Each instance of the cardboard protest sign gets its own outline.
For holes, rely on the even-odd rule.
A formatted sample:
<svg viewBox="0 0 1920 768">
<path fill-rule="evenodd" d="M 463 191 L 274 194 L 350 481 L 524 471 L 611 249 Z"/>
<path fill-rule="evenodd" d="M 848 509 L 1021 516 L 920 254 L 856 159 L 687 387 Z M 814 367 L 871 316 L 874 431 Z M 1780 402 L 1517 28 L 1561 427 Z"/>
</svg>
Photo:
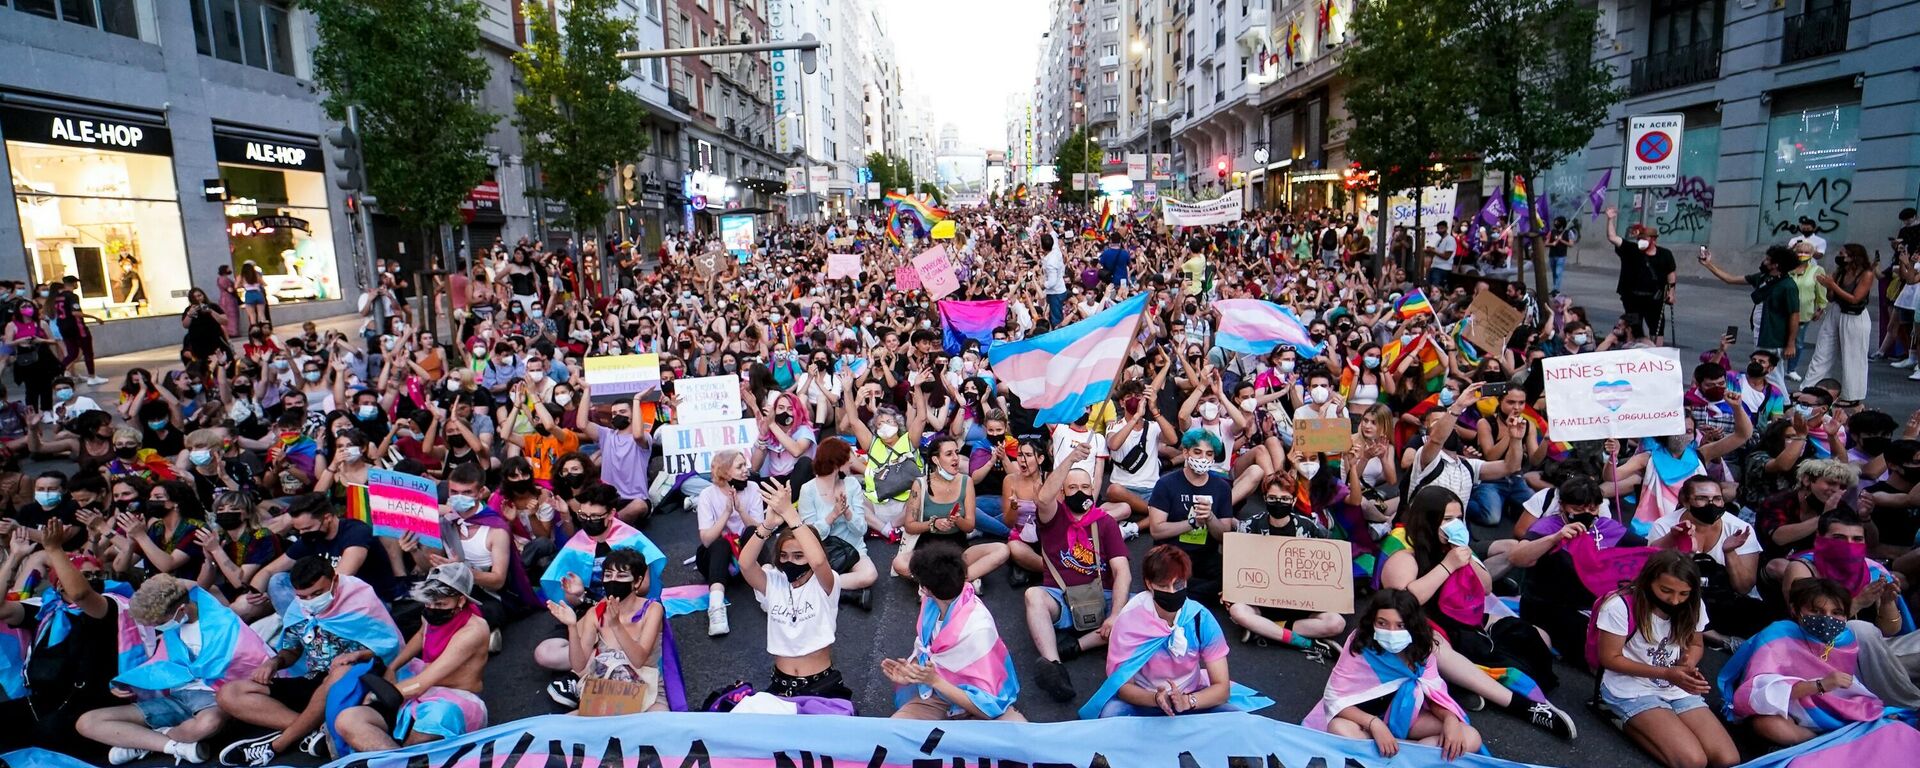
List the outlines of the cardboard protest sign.
<svg viewBox="0 0 1920 768">
<path fill-rule="evenodd" d="M 919 274 L 912 265 L 901 265 L 894 270 L 895 287 L 902 292 L 907 292 L 916 290 L 922 287 Z"/>
<path fill-rule="evenodd" d="M 652 353 L 638 354 L 591 356 L 584 360 L 584 373 L 593 395 L 617 395 L 630 394 L 659 388 L 660 382 L 660 367 L 658 354 Z"/>
<path fill-rule="evenodd" d="M 1523 313 L 1489 290 L 1479 294 L 1470 305 L 1471 318 L 1467 323 L 1463 334 L 1468 341 L 1484 352 L 1496 352 L 1503 348 L 1524 319 Z"/>
<path fill-rule="evenodd" d="M 1349 542 L 1341 540 L 1226 533 L 1223 542 L 1223 602 L 1240 603 L 1264 607 L 1321 612 L 1350 613 L 1354 607 L 1353 561 Z"/>
<path fill-rule="evenodd" d="M 628 682 L 596 677 L 586 677 L 581 680 L 581 694 L 579 698 L 579 715 L 593 717 L 632 714 L 645 711 L 648 686 L 643 682 Z"/>
<path fill-rule="evenodd" d="M 827 279 L 861 278 L 863 270 L 860 255 L 856 253 L 834 253 L 828 255 L 827 264 Z"/>
<path fill-rule="evenodd" d="M 846 236 L 831 240 L 831 246 L 839 248 L 846 248 L 855 246 L 857 242 L 856 238 L 851 236 Z"/>
<path fill-rule="evenodd" d="M 695 268 L 704 276 L 709 276 L 719 271 L 724 253 L 718 242 L 712 242 L 704 249 L 691 255 Z"/>
<path fill-rule="evenodd" d="M 655 440 L 662 446 L 664 471 L 675 474 L 687 472 L 710 472 L 713 454 L 722 450 L 749 450 L 758 436 L 757 423 L 752 419 L 737 419 L 727 421 L 693 425 L 676 424 L 659 426 L 655 433 Z"/>
<path fill-rule="evenodd" d="M 675 422 L 679 424 L 698 424 L 735 419 L 741 415 L 740 376 L 732 374 L 676 380 L 675 395 L 677 399 Z"/>
<path fill-rule="evenodd" d="M 1323 452 L 1332 454 L 1345 453 L 1351 446 L 1351 422 L 1344 418 L 1301 418 L 1294 421 L 1294 447 L 1309 455 Z"/>
<path fill-rule="evenodd" d="M 373 526 L 375 535 L 397 538 L 411 532 L 422 545 L 437 548 L 441 547 L 437 483 L 427 478 L 371 467 L 368 471 L 368 522 Z"/>
<path fill-rule="evenodd" d="M 1672 348 L 1651 348 L 1608 351 L 1546 358 L 1540 362 L 1547 405 L 1548 433 L 1554 441 L 1571 441 L 1675 435 L 1685 431 L 1685 412 L 1682 407 L 1684 387 L 1678 349 Z"/>
<path fill-rule="evenodd" d="M 936 301 L 958 290 L 959 282 L 956 272 L 948 257 L 946 247 L 936 246 L 915 257 L 912 264 L 918 275 L 920 284 L 925 288 L 931 299 Z"/>
</svg>

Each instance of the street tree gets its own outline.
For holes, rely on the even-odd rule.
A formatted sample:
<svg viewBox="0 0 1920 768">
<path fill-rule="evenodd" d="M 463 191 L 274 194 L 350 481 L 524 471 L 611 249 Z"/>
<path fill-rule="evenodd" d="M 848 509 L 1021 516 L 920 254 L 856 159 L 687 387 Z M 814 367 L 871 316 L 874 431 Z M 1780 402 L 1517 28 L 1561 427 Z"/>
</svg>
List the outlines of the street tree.
<svg viewBox="0 0 1920 768">
<path fill-rule="evenodd" d="M 555 6 L 539 0 L 528 0 L 524 7 L 532 39 L 513 59 L 524 85 L 516 97 L 517 125 L 525 137 L 528 159 L 540 170 L 542 196 L 567 204 L 566 222 L 576 232 L 598 234 L 612 206 L 605 189 L 616 165 L 638 158 L 648 145 L 640 127 L 648 115 L 639 97 L 620 85 L 631 74 L 615 54 L 639 47 L 633 20 L 618 13 L 618 0 L 572 0 Z M 565 15 L 564 32 L 558 17 Z"/>
<path fill-rule="evenodd" d="M 1054 153 L 1054 166 L 1058 179 L 1056 186 L 1060 191 L 1060 197 L 1063 202 L 1088 202 L 1099 190 L 1074 190 L 1072 182 L 1074 173 L 1085 173 L 1098 175 L 1104 158 L 1104 152 L 1098 144 L 1090 141 L 1084 127 L 1076 130 L 1059 144 Z"/>
<path fill-rule="evenodd" d="M 1341 68 L 1348 81 L 1346 97 L 1351 124 L 1347 152 L 1364 170 L 1373 172 L 1382 213 L 1375 241 L 1376 252 L 1384 253 L 1390 245 L 1390 195 L 1404 192 L 1415 200 L 1415 227 L 1424 227 L 1418 209 L 1419 190 L 1452 182 L 1457 161 L 1473 152 L 1465 142 L 1468 121 L 1458 105 L 1462 94 L 1474 86 L 1454 66 L 1448 43 L 1453 22 L 1444 3 L 1376 0 L 1358 5 L 1350 30 L 1353 41 L 1342 52 Z M 1415 232 L 1416 249 L 1423 239 Z"/>
<path fill-rule="evenodd" d="M 378 199 L 378 211 L 395 217 L 425 245 L 427 229 L 460 221 L 460 205 L 489 172 L 483 146 L 498 117 L 486 111 L 473 98 L 488 83 L 488 68 L 477 52 L 483 44 L 477 23 L 483 13 L 478 0 L 298 0 L 315 18 L 319 44 L 312 53 L 315 81 L 327 92 L 322 105 L 331 119 L 344 122 L 349 106 L 356 107 L 369 192 Z"/>
<path fill-rule="evenodd" d="M 1459 107 L 1472 116 L 1467 140 L 1484 153 L 1487 166 L 1533 181 L 1540 172 L 1553 167 L 1585 147 L 1622 94 L 1614 84 L 1614 68 L 1594 56 L 1600 12 L 1581 0 L 1516 0 L 1504 3 L 1440 0 L 1434 4 L 1457 21 L 1458 30 L 1451 44 L 1459 70 L 1475 86 L 1463 93 Z M 1542 290 L 1549 284 L 1543 237 L 1533 237 L 1534 287 Z"/>
<path fill-rule="evenodd" d="M 917 192 L 923 194 L 937 206 L 945 206 L 945 196 L 936 185 L 928 182 L 922 182 L 918 185 Z"/>
</svg>

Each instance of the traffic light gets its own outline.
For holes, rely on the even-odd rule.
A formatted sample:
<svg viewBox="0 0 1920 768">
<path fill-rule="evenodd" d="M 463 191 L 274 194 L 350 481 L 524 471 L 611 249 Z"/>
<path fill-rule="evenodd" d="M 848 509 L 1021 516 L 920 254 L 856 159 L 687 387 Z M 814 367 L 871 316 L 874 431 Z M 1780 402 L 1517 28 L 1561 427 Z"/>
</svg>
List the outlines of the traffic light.
<svg viewBox="0 0 1920 768">
<path fill-rule="evenodd" d="M 800 63 L 805 74 L 814 74 L 817 69 L 818 53 L 817 48 L 807 48 L 800 51 Z M 809 32 L 802 35 L 801 42 L 811 42 L 817 39 L 813 33 Z"/>
<path fill-rule="evenodd" d="M 331 148 L 329 156 L 337 172 L 335 182 L 340 189 L 352 192 L 361 190 L 363 163 L 359 139 L 351 129 L 343 126 L 326 133 L 326 139 Z"/>
<path fill-rule="evenodd" d="M 1217 176 L 1223 179 L 1227 176 L 1229 167 L 1229 158 L 1223 155 L 1216 160 L 1215 166 Z"/>
</svg>

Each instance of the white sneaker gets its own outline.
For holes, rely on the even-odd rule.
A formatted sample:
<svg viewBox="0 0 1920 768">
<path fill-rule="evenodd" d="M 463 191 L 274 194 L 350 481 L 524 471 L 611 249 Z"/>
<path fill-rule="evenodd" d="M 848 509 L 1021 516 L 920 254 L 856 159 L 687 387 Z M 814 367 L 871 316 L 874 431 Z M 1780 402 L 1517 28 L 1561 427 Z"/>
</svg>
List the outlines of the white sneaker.
<svg viewBox="0 0 1920 768">
<path fill-rule="evenodd" d="M 1786 377 L 1789 380 L 1793 382 L 1798 383 L 1802 381 L 1802 376 L 1797 372 L 1789 372 Z"/>
<path fill-rule="evenodd" d="M 1123 540 L 1131 540 L 1139 537 L 1139 527 L 1137 523 L 1130 521 L 1119 523 L 1119 528 L 1123 535 Z"/>
<path fill-rule="evenodd" d="M 110 381 L 104 377 L 92 376 L 84 379 L 84 383 L 89 385 L 96 386 L 108 383 Z"/>
<path fill-rule="evenodd" d="M 297 748 L 301 752 L 309 756 L 324 759 L 328 756 L 324 753 L 327 748 L 326 733 L 325 729 L 316 729 L 301 740 Z"/>
<path fill-rule="evenodd" d="M 1917 360 L 1912 357 L 1907 357 L 1893 363 L 1889 366 L 1895 369 L 1907 369 L 1915 367 Z"/>
<path fill-rule="evenodd" d="M 978 595 L 983 589 L 983 581 L 980 579 L 975 579 L 970 582 Z"/>
<path fill-rule="evenodd" d="M 184 743 L 170 740 L 165 749 L 166 753 L 174 757 L 176 766 L 183 762 L 194 764 L 206 763 L 210 756 L 207 750 L 198 741 Z"/>
<path fill-rule="evenodd" d="M 150 753 L 146 750 L 124 747 L 114 747 L 109 750 L 107 758 L 109 765 L 120 765 L 146 758 Z"/>
<path fill-rule="evenodd" d="M 730 632 L 730 628 L 726 608 L 722 606 L 708 609 L 708 637 L 717 637 L 726 635 Z"/>
<path fill-rule="evenodd" d="M 1920 370 L 1916 370 L 1908 376 L 1908 380 L 1920 381 Z"/>
</svg>

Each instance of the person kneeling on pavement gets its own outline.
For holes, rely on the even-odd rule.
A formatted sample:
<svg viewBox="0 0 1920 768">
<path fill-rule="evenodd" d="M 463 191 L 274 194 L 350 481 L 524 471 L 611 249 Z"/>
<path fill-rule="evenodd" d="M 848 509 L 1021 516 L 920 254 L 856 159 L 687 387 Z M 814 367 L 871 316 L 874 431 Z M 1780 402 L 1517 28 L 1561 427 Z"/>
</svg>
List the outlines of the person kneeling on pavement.
<svg viewBox="0 0 1920 768">
<path fill-rule="evenodd" d="M 1335 612 L 1263 607 L 1245 603 L 1228 604 L 1228 614 L 1232 622 L 1244 629 L 1243 642 L 1257 639 L 1262 646 L 1270 641 L 1300 649 L 1317 663 L 1328 664 L 1339 657 L 1341 647 L 1334 641 L 1346 628 L 1345 619 Z M 1265 479 L 1265 515 L 1238 523 L 1241 533 L 1308 538 L 1332 538 L 1326 529 L 1308 517 L 1299 513 L 1298 500 L 1289 475 L 1276 474 Z"/>
<path fill-rule="evenodd" d="M 482 687 L 490 630 L 474 598 L 474 575 L 468 564 L 456 562 L 436 566 L 412 591 L 413 599 L 423 604 L 423 624 L 377 680 L 350 678 L 335 686 L 332 698 L 342 700 L 340 688 L 348 688 L 346 701 L 352 701 L 355 688 L 375 701 L 341 710 L 332 724 L 347 751 L 368 752 L 455 738 L 486 726 L 487 707 L 478 695 Z"/>
</svg>

